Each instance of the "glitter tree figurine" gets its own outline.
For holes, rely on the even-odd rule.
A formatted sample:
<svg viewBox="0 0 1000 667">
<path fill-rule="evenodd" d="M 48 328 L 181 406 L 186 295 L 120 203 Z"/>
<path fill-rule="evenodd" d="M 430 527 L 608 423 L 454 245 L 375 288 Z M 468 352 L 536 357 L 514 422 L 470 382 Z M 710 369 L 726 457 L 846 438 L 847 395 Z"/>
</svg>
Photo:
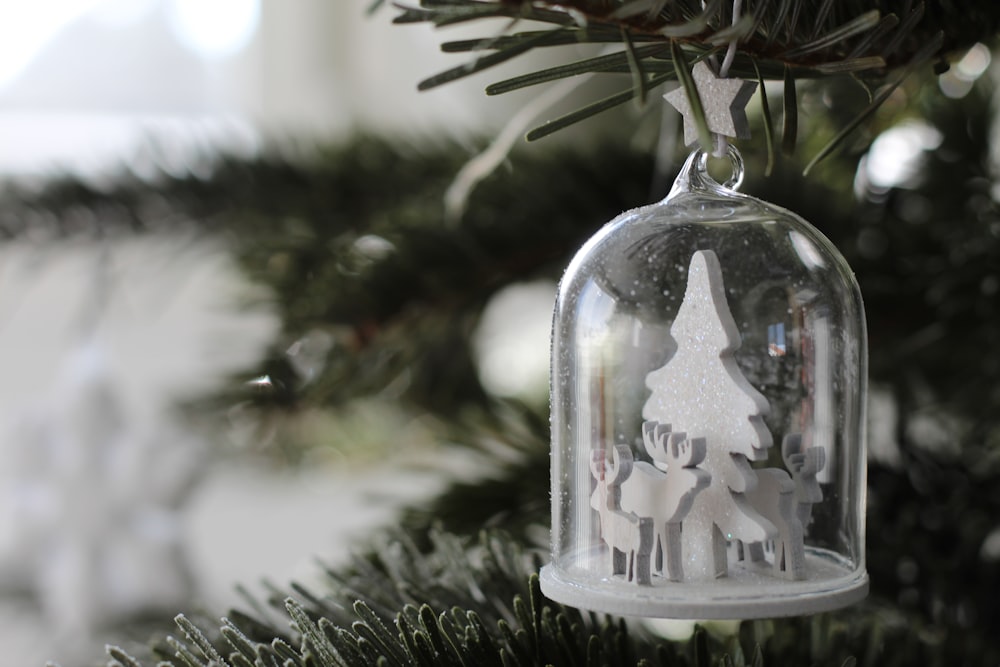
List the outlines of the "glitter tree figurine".
<svg viewBox="0 0 1000 667">
<path fill-rule="evenodd" d="M 757 477 L 749 462 L 766 458 L 773 439 L 761 417 L 769 410 L 766 398 L 750 385 L 738 367 L 733 353 L 739 347 L 741 338 L 726 302 L 719 259 L 711 250 L 695 252 L 691 260 L 685 296 L 670 331 L 677 344 L 677 351 L 664 366 L 647 374 L 646 383 L 652 393 L 642 410 L 644 419 L 670 424 L 673 429 L 701 436 L 707 442 L 705 460 L 700 466 L 712 476 L 711 484 L 697 496 L 683 526 L 683 556 L 687 578 L 714 578 L 727 575 L 727 543 L 735 539 L 745 542 L 761 543 L 775 537 L 776 528 L 749 504 L 745 494 L 757 485 Z"/>
</svg>

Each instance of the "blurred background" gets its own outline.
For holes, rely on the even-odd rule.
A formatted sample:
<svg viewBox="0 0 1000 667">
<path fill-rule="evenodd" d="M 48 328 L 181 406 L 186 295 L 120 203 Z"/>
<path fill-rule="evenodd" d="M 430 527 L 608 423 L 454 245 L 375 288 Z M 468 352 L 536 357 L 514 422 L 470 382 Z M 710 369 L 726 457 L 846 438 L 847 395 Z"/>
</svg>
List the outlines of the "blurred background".
<svg viewBox="0 0 1000 667">
<path fill-rule="evenodd" d="M 426 26 L 392 30 L 387 12 L 369 19 L 364 2 L 233 0 L 203 3 L 168 0 L 46 0 L 27 7 L 6 3 L 0 11 L 3 24 L 0 76 L 0 108 L 3 116 L 1 169 L 10 174 L 40 174 L 75 168 L 93 177 L 126 164 L 133 169 L 149 169 L 151 159 L 182 169 L 196 152 L 213 146 L 253 152 L 263 137 L 302 141 L 307 145 L 358 127 L 413 132 L 449 127 L 459 131 L 482 127 L 504 116 L 503 107 L 468 104 L 470 90 L 481 95 L 481 84 L 459 84 L 432 96 L 416 95 L 415 83 L 449 60 L 438 53 L 436 37 Z"/>
<path fill-rule="evenodd" d="M 280 581 L 309 571 L 314 554 L 346 554 L 349 534 L 388 520 L 395 496 L 429 494 L 435 480 L 408 474 L 403 485 L 379 469 L 379 456 L 325 453 L 304 467 L 270 453 L 267 429 L 232 408 L 193 418 L 179 407 L 234 385 L 233 375 L 257 364 L 270 346 L 288 347 L 305 375 L 316 370 L 329 343 L 321 332 L 297 341 L 281 339 L 280 316 L 266 287 L 251 284 L 220 237 L 207 237 L 185 219 L 140 236 L 93 231 L 92 211 L 78 207 L 78 234 L 66 234 L 41 211 L 19 210 L 0 247 L 0 368 L 5 379 L 0 404 L 0 666 L 15 667 L 59 659 L 68 665 L 99 659 L 115 625 L 156 612 L 174 612 L 203 605 L 218 615 L 235 600 L 235 583 L 253 585 L 266 575 Z M 41 188 L 51 180 L 76 179 L 99 190 L 127 177 L 152 185 L 166 177 L 208 176 L 218 153 L 250 159 L 265 149 L 307 159 L 317 146 L 343 138 L 358 129 L 419 135 L 448 127 L 455 137 L 498 123 L 504 108 L 470 103 L 481 95 L 482 82 L 452 86 L 434 95 L 417 95 L 416 82 L 442 64 L 433 33 L 425 27 L 393 29 L 387 11 L 369 18 L 364 1 L 314 0 L 46 0 L 0 5 L 0 175 L 10 187 Z M 329 439 L 337 429 L 312 416 L 314 438 Z M 535 354 L 535 380 L 543 383 L 547 361 Z M 274 531 L 263 544 L 255 534 L 260 521 Z M 544 349 L 548 303 L 540 331 Z"/>
<path fill-rule="evenodd" d="M 531 89 L 487 100 L 485 84 L 546 63 L 544 54 L 418 94 L 416 82 L 465 60 L 439 51 L 439 42 L 485 31 L 392 26 L 390 7 L 369 15 L 366 0 L 37 0 L 0 4 L 0 564 L 0 667 L 99 664 L 105 643 L 141 641 L 181 611 L 217 618 L 245 600 L 236 587 L 269 591 L 263 581 L 312 580 L 317 558 L 336 563 L 403 508 L 433 498 L 453 479 L 474 480 L 536 445 L 520 484 L 540 482 L 528 501 L 507 490 L 477 502 L 534 525 L 531 542 L 545 544 L 548 330 L 556 280 L 578 243 L 621 210 L 661 198 L 682 156 L 674 141 L 679 121 L 658 104 L 620 109 L 520 151 L 524 162 L 497 159 L 504 184 L 482 190 L 467 227 L 449 227 L 453 179 L 511 122 L 518 141 L 526 125 L 573 103 L 572 85 L 546 97 Z M 791 160 L 764 182 L 762 146 L 747 147 L 751 189 L 817 223 L 852 261 L 869 304 L 873 359 L 869 433 L 877 494 L 869 553 L 878 602 L 964 629 L 981 626 L 1000 557 L 995 470 L 1000 285 L 992 44 L 975 44 L 941 74 L 923 73 L 898 91 L 850 145 L 804 183 Z M 801 135 L 806 157 L 865 103 L 859 92 L 832 85 L 802 89 Z M 481 425 L 499 400 L 524 408 L 529 428 Z M 972 562 L 987 568 L 976 592 L 958 593 L 947 583 Z M 760 138 L 760 109 L 751 104 L 751 122 Z M 781 86 L 768 89 L 779 109 Z M 520 111 L 538 105 L 522 124 Z"/>
</svg>

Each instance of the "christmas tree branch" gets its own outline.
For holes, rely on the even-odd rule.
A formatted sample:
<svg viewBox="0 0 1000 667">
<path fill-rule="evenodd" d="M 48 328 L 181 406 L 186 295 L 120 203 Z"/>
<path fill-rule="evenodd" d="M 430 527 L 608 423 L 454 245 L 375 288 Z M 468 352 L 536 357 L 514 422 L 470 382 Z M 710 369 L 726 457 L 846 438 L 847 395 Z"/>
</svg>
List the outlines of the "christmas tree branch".
<svg viewBox="0 0 1000 667">
<path fill-rule="evenodd" d="M 901 466 L 872 465 L 870 474 L 868 567 L 874 584 L 871 599 L 849 610 L 810 617 L 747 622 L 733 628 L 697 633 L 688 641 L 669 641 L 657 635 L 655 623 L 626 621 L 560 605 L 542 598 L 535 575 L 543 552 L 548 511 L 547 446 L 540 435 L 545 423 L 527 411 L 503 420 L 454 424 L 464 438 L 490 440 L 494 456 L 485 480 L 459 479 L 426 507 L 405 513 L 394 527 L 380 532 L 346 564 L 323 567 L 324 580 L 309 587 L 292 582 L 286 590 L 273 585 L 265 606 L 252 601 L 252 614 L 233 610 L 216 628 L 211 620 L 176 619 L 183 638 L 167 636 L 149 647 L 110 648 L 111 664 L 132 667 L 152 663 L 190 667 L 266 665 L 542 665 L 832 665 L 962 664 L 971 659 L 989 664 L 1000 657 L 1000 645 L 986 620 L 1000 612 L 994 589 L 1000 581 L 1000 561 L 981 558 L 980 549 L 1000 508 L 1000 498 L 991 492 L 1000 480 L 1000 461 L 978 433 L 962 441 L 965 461 L 953 461 L 948 454 L 923 452 L 917 440 L 903 439 Z M 497 439 L 524 453 L 514 456 L 496 454 Z M 962 522 L 929 520 L 964 512 Z"/>
<path fill-rule="evenodd" d="M 95 228 L 53 233 L 108 234 L 120 230 L 196 229 L 225 237 L 251 279 L 269 287 L 286 330 L 267 360 L 239 379 L 270 378 L 269 388 L 242 387 L 219 398 L 226 406 L 240 399 L 279 410 L 312 405 L 332 405 L 385 390 L 424 407 L 446 412 L 457 404 L 483 401 L 470 342 L 481 309 L 497 289 L 513 281 L 547 276 L 554 280 L 576 247 L 606 219 L 648 197 L 649 158 L 619 147 L 603 152 L 603 159 L 619 162 L 629 181 L 608 183 L 597 160 L 571 160 L 565 149 L 535 158 L 505 178 L 489 177 L 474 193 L 468 212 L 455 224 L 445 225 L 444 195 L 468 153 L 451 143 L 417 147 L 410 143 L 363 137 L 330 149 L 309 165 L 298 165 L 274 156 L 245 160 L 223 158 L 210 179 L 165 177 L 156 187 L 124 176 L 113 189 L 102 191 L 73 180 L 52 182 L 42 194 L 11 192 L 0 207 L 0 225 L 15 235 L 35 218 L 69 222 L 79 210 L 92 210 Z M 287 347 L 312 330 L 331 335 L 334 344 L 318 376 L 305 384 L 288 362 Z M 512 192 L 532 193 L 538 175 L 559 170 L 562 194 L 552 199 L 510 196 Z M 165 216 L 155 202 L 169 201 L 172 212 Z M 38 215 L 38 197 L 43 198 L 46 216 Z"/>
<path fill-rule="evenodd" d="M 394 21 L 401 23 L 429 22 L 441 26 L 504 17 L 512 27 L 522 22 L 555 24 L 551 30 L 526 30 L 495 37 L 443 43 L 445 52 L 488 52 L 472 61 L 423 80 L 417 87 L 423 91 L 479 72 L 539 48 L 585 44 L 623 44 L 623 50 L 534 71 L 488 85 L 487 94 L 494 95 L 583 73 L 630 74 L 634 82 L 630 89 L 589 104 L 527 132 L 529 142 L 582 121 L 635 98 L 645 99 L 646 93 L 670 81 L 689 79 L 691 63 L 714 55 L 728 45 L 727 66 L 730 77 L 803 80 L 848 75 L 861 78 L 872 88 L 884 83 L 899 68 L 908 74 L 932 60 L 992 36 L 1000 25 L 1000 9 L 984 0 L 958 11 L 949 3 L 880 2 L 876 8 L 857 0 L 827 0 L 823 3 L 748 1 L 735 22 L 731 3 L 718 0 L 706 3 L 683 0 L 574 0 L 567 2 L 504 0 L 454 0 L 447 2 L 423 1 L 420 8 L 403 8 Z M 813 164 L 831 154 L 885 99 L 878 95 L 876 103 L 864 109 L 814 157 Z M 699 107 L 697 90 L 685 87 L 694 107 Z M 794 133 L 784 139 L 785 150 L 792 150 L 796 143 Z M 794 96 L 786 103 L 786 112 L 798 106 Z"/>
</svg>

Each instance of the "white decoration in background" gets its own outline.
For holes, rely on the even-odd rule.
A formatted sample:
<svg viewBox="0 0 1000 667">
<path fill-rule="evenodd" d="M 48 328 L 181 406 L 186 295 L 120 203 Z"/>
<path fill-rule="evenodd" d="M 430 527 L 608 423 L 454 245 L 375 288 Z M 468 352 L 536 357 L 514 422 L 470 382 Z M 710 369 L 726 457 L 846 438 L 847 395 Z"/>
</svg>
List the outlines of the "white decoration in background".
<svg viewBox="0 0 1000 667">
<path fill-rule="evenodd" d="M 546 399 L 548 392 L 549 368 L 549 343 L 553 301 L 557 288 L 554 282 L 541 280 L 511 285 L 499 291 L 490 299 L 483 312 L 472 342 L 480 380 L 487 391 L 497 396 L 517 398 L 521 400 Z"/>
<path fill-rule="evenodd" d="M 91 339 L 70 354 L 62 375 L 49 399 L 36 406 L 11 435 L 17 442 L 12 471 L 16 477 L 0 498 L 11 514 L 0 573 L 5 584 L 24 588 L 37 595 L 45 614 L 65 637 L 82 637 L 115 621 L 155 609 L 168 610 L 187 601 L 193 590 L 183 553 L 177 511 L 185 495 L 202 470 L 206 452 L 204 445 L 189 435 L 181 436 L 163 422 L 148 425 L 127 415 L 111 379 L 104 345 Z"/>
<path fill-rule="evenodd" d="M 891 388 L 887 385 L 873 384 L 869 390 L 867 412 L 868 451 L 869 459 L 900 471 L 903 464 L 900 444 L 898 439 L 897 426 L 900 422 L 899 407 Z"/>
<path fill-rule="evenodd" d="M 315 329 L 308 332 L 288 347 L 285 354 L 289 364 L 295 372 L 302 386 L 308 385 L 321 375 L 326 366 L 329 353 L 334 346 L 335 342 L 333 335 L 320 329 Z"/>
<path fill-rule="evenodd" d="M 180 422 L 171 409 L 179 401 L 203 395 L 220 386 L 230 374 L 255 362 L 278 332 L 279 322 L 257 290 L 250 288 L 222 247 L 206 237 L 145 236 L 100 243 L 41 244 L 15 241 L 0 248 L 0 366 L 6 381 L 0 388 L 0 592 L 27 593 L 47 630 L 51 653 L 80 654 L 99 636 L 93 629 L 156 608 L 173 612 L 195 599 L 187 572 L 181 523 L 184 506 L 206 466 L 209 449 L 200 436 Z M 6 649 L 10 633 L 0 631 L 0 645 Z"/>
<path fill-rule="evenodd" d="M 890 188 L 913 188 L 920 184 L 926 176 L 924 168 L 928 152 L 938 149 L 945 137 L 934 125 L 919 120 L 906 120 L 883 131 L 872 143 L 867 154 L 859 162 L 854 191 L 865 197 L 869 191 L 884 192 Z"/>
</svg>

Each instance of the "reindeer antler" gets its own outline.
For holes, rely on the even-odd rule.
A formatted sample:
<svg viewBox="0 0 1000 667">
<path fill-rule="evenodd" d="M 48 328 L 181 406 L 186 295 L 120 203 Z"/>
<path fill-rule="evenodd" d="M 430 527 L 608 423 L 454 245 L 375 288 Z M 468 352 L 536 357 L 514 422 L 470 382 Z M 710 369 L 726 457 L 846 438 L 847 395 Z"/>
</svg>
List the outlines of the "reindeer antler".
<svg viewBox="0 0 1000 667">
<path fill-rule="evenodd" d="M 783 459 L 796 484 L 799 502 L 816 503 L 822 501 L 822 493 L 816 475 L 826 465 L 826 451 L 820 447 L 813 447 L 803 448 L 802 433 L 793 433 L 785 436 L 782 442 L 782 453 Z"/>
<path fill-rule="evenodd" d="M 599 481 L 603 480 L 609 487 L 618 484 L 630 475 L 632 471 L 634 460 L 631 450 L 627 445 L 618 444 L 611 449 L 612 461 L 608 462 L 605 449 L 597 448 L 591 451 L 590 469 L 595 479 Z"/>
<path fill-rule="evenodd" d="M 610 475 L 607 475 L 608 485 L 618 484 L 625 479 L 631 474 L 634 460 L 631 449 L 628 445 L 619 444 L 614 446 L 612 450 L 612 464 L 610 468 Z"/>
<path fill-rule="evenodd" d="M 783 437 L 781 449 L 782 457 L 788 469 L 793 470 L 799 466 L 803 457 L 802 452 L 802 433 L 789 433 Z"/>
<path fill-rule="evenodd" d="M 812 476 L 819 472 L 825 466 L 825 452 L 822 448 L 816 447 L 802 448 L 802 433 L 793 433 L 785 436 L 782 443 L 782 456 L 788 470 L 797 475 Z"/>
<path fill-rule="evenodd" d="M 590 470 L 594 478 L 599 482 L 604 479 L 606 463 L 605 450 L 597 448 L 591 450 Z"/>
<path fill-rule="evenodd" d="M 707 453 L 707 446 L 704 438 L 688 438 L 686 432 L 672 432 L 670 424 L 664 424 L 654 421 L 645 421 L 643 425 L 643 441 L 646 449 L 657 468 L 664 471 L 668 470 L 670 466 L 685 468 L 695 467 L 703 461 Z"/>
<path fill-rule="evenodd" d="M 666 450 L 668 437 L 671 433 L 672 428 L 670 424 L 665 424 L 652 420 L 643 421 L 643 442 L 647 452 L 655 464 L 661 469 L 670 461 Z"/>
<path fill-rule="evenodd" d="M 707 446 L 705 438 L 687 438 L 685 433 L 676 433 L 671 436 L 667 454 L 670 458 L 670 465 L 675 465 L 684 468 L 696 467 L 705 459 L 707 452 Z"/>
</svg>

